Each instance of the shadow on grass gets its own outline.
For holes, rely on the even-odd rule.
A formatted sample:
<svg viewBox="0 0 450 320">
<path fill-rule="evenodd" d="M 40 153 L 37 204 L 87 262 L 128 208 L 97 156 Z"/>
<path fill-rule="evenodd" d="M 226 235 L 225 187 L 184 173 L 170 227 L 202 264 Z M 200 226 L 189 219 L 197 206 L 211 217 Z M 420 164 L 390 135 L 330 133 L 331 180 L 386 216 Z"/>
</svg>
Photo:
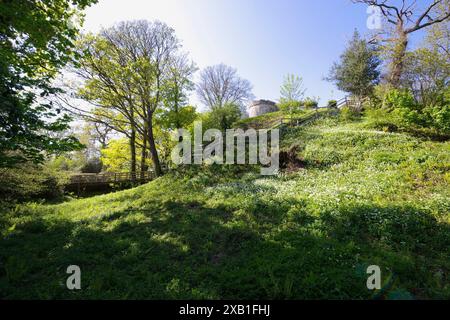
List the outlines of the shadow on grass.
<svg viewBox="0 0 450 320">
<path fill-rule="evenodd" d="M 383 282 L 387 289 L 380 298 L 410 297 L 449 298 L 449 264 L 450 230 L 448 225 L 438 223 L 435 218 L 426 212 L 407 207 L 387 207 L 365 206 L 343 207 L 333 212 L 324 212 L 319 216 L 312 216 L 298 203 L 255 204 L 254 209 L 243 212 L 227 207 L 208 207 L 199 202 L 168 202 L 148 204 L 147 208 L 121 211 L 113 214 L 79 222 L 63 220 L 50 221 L 37 218 L 18 226 L 16 231 L 0 241 L 0 294 L 3 298 L 114 299 L 136 298 L 145 299 L 342 299 L 346 298 L 361 299 L 374 298 L 375 293 L 366 289 L 367 265 L 377 264 L 382 268 Z M 70 291 L 65 288 L 66 268 L 70 265 L 81 266 L 82 290 Z M 294 206 L 301 209 L 282 211 Z"/>
</svg>

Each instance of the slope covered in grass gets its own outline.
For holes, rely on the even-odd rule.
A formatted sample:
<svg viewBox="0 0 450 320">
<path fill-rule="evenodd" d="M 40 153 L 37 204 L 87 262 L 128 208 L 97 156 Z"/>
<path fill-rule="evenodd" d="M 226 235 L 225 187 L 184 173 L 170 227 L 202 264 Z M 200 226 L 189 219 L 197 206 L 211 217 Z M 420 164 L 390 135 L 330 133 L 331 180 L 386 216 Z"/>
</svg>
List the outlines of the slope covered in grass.
<svg viewBox="0 0 450 320">
<path fill-rule="evenodd" d="M 243 166 L 216 166 L 200 169 L 190 168 L 172 173 L 141 187 L 111 194 L 54 205 L 26 204 L 1 213 L 0 268 L 0 296 L 7 298 L 146 298 L 153 299 L 176 298 L 288 298 L 292 299 L 345 298 L 450 298 L 450 216 L 449 186 L 450 143 L 427 141 L 401 134 L 392 134 L 360 129 L 360 124 L 340 124 L 333 120 L 324 120 L 312 127 L 289 129 L 283 134 L 282 147 L 297 152 L 304 167 L 295 173 L 273 177 L 260 177 L 257 170 Z M 366 268 L 370 265 L 380 265 L 382 272 L 383 290 L 375 292 L 366 289 Z M 67 265 L 80 265 L 82 274 L 82 290 L 72 292 L 65 288 Z"/>
</svg>

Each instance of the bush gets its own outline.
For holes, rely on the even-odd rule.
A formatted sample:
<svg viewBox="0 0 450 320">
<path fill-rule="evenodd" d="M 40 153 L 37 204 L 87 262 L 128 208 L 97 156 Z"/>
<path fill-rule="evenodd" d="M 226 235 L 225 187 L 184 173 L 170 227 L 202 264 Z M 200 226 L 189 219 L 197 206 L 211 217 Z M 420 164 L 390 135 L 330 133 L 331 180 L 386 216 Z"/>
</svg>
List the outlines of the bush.
<svg viewBox="0 0 450 320">
<path fill-rule="evenodd" d="M 68 176 L 59 171 L 55 171 L 44 166 L 38 166 L 30 164 L 22 164 L 20 167 L 14 168 L 3 169 L 2 174 L 2 182 L 0 185 L 0 201 L 7 202 L 35 200 L 36 199 L 42 199 L 51 200 L 62 196 L 64 192 L 64 186 L 68 180 Z"/>
<path fill-rule="evenodd" d="M 390 89 L 385 95 L 383 101 L 383 107 L 391 111 L 400 108 L 410 110 L 417 110 L 418 106 L 415 100 L 413 95 L 410 91 L 406 90 Z"/>
<path fill-rule="evenodd" d="M 394 132 L 398 130 L 398 126 L 396 122 L 392 116 L 387 110 L 379 108 L 370 108 L 365 111 L 365 115 L 368 120 L 365 127 L 372 129 L 388 132 Z"/>
<path fill-rule="evenodd" d="M 203 125 L 203 130 L 205 131 L 209 129 L 215 129 L 224 130 L 232 128 L 233 124 L 241 119 L 241 112 L 239 106 L 232 104 L 227 104 L 223 106 L 215 108 L 209 112 L 202 114 L 201 118 Z"/>
<path fill-rule="evenodd" d="M 335 100 L 329 100 L 327 106 L 330 107 L 336 107 L 337 105 L 337 101 Z"/>
<path fill-rule="evenodd" d="M 339 116 L 341 121 L 352 121 L 358 119 L 360 115 L 356 112 L 347 106 L 346 106 L 342 108 L 341 108 Z"/>
<path fill-rule="evenodd" d="M 389 126 L 389 130 L 401 128 L 405 130 L 414 132 L 418 130 L 423 133 L 428 132 L 442 136 L 450 135 L 450 124 L 449 89 L 444 90 L 442 93 L 435 97 L 435 101 L 439 101 L 438 105 L 424 106 L 417 103 L 411 91 L 395 89 L 385 86 L 378 86 L 375 91 L 375 98 L 373 99 L 376 105 L 381 106 L 381 109 L 372 106 L 366 114 L 369 119 L 369 124 L 375 128 L 380 129 L 385 129 Z"/>
<path fill-rule="evenodd" d="M 303 101 L 293 101 L 295 100 L 290 101 L 282 100 L 278 105 L 279 109 L 283 112 L 287 114 L 294 114 L 302 112 Z"/>
<path fill-rule="evenodd" d="M 80 171 L 83 173 L 100 173 L 102 170 L 103 165 L 100 159 L 96 158 L 92 158 L 94 159 L 90 159 L 82 166 Z"/>
<path fill-rule="evenodd" d="M 399 125 L 405 128 L 410 128 L 418 126 L 422 126 L 424 124 L 423 117 L 417 110 L 411 109 L 404 107 L 400 107 L 402 108 L 397 108 L 392 111 L 391 113 L 393 117 Z"/>
<path fill-rule="evenodd" d="M 383 101 L 383 108 L 391 112 L 391 119 L 395 119 L 395 122 L 400 126 L 405 128 L 409 128 L 417 126 L 420 126 L 424 124 L 423 117 L 420 112 L 420 107 L 417 103 L 412 93 L 408 90 L 390 89 L 385 94 Z"/>
<path fill-rule="evenodd" d="M 314 100 L 316 99 L 311 98 L 307 98 L 304 102 L 304 106 L 307 108 L 317 108 L 318 106 L 318 101 Z"/>
<path fill-rule="evenodd" d="M 450 135 L 450 108 L 449 104 L 444 106 L 431 106 L 424 108 L 424 112 L 430 125 L 435 128 L 441 133 L 448 135 Z"/>
</svg>

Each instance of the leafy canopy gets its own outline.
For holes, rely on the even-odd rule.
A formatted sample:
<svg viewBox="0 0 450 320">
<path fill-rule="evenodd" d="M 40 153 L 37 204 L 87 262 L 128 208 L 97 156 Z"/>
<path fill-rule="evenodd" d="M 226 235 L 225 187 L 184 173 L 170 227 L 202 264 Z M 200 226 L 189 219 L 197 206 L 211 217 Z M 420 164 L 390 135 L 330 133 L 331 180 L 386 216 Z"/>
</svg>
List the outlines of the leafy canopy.
<svg viewBox="0 0 450 320">
<path fill-rule="evenodd" d="M 0 2 L 0 11 L 2 15 L 0 21 L 0 92 L 2 98 L 0 102 L 0 167 L 9 167 L 21 162 L 30 160 L 37 163 L 44 161 L 44 152 L 51 153 L 64 152 L 82 147 L 74 137 L 61 137 L 60 133 L 67 129 L 70 118 L 65 115 L 61 115 L 61 110 L 54 108 L 51 102 L 46 102 L 49 96 L 59 91 L 51 86 L 51 82 L 58 70 L 73 58 L 73 42 L 77 34 L 81 11 L 97 0 L 74 0 L 70 1 L 60 0 L 31 1 L 26 0 L 5 0 Z"/>
<path fill-rule="evenodd" d="M 334 82 L 339 89 L 360 97 L 371 94 L 373 87 L 379 82 L 380 72 L 378 69 L 381 63 L 380 59 L 377 57 L 376 50 L 373 46 L 369 44 L 363 39 L 361 39 L 359 33 L 355 30 L 353 37 L 344 53 L 342 54 L 338 63 L 334 63 L 327 80 Z"/>
<path fill-rule="evenodd" d="M 293 74 L 289 74 L 285 76 L 283 84 L 281 87 L 280 92 L 281 96 L 280 101 L 285 102 L 290 102 L 301 101 L 306 91 L 304 87 L 302 78 Z"/>
</svg>

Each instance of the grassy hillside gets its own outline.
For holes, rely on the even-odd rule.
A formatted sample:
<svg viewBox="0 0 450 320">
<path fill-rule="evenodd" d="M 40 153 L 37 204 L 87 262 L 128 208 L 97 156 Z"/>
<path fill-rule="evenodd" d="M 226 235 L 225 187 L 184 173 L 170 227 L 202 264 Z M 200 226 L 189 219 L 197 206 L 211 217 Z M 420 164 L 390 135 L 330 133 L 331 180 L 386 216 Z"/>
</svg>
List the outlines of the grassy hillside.
<svg viewBox="0 0 450 320">
<path fill-rule="evenodd" d="M 172 173 L 148 184 L 131 190 L 53 205 L 26 204 L 2 213 L 0 217 L 0 296 L 7 298 L 225 298 L 288 298 L 292 299 L 345 298 L 450 298 L 450 189 L 450 143 L 426 141 L 403 134 L 392 134 L 362 129 L 363 123 L 344 124 L 328 119 L 306 128 L 289 129 L 283 136 L 282 147 L 297 154 L 299 167 L 297 171 L 275 177 L 260 177 L 257 170 L 243 166 L 216 166 L 200 170 L 192 168 Z M 382 270 L 383 290 L 375 293 L 366 289 L 366 267 L 378 264 Z M 71 292 L 65 288 L 67 265 L 80 265 L 82 274 L 82 290 Z"/>
</svg>

